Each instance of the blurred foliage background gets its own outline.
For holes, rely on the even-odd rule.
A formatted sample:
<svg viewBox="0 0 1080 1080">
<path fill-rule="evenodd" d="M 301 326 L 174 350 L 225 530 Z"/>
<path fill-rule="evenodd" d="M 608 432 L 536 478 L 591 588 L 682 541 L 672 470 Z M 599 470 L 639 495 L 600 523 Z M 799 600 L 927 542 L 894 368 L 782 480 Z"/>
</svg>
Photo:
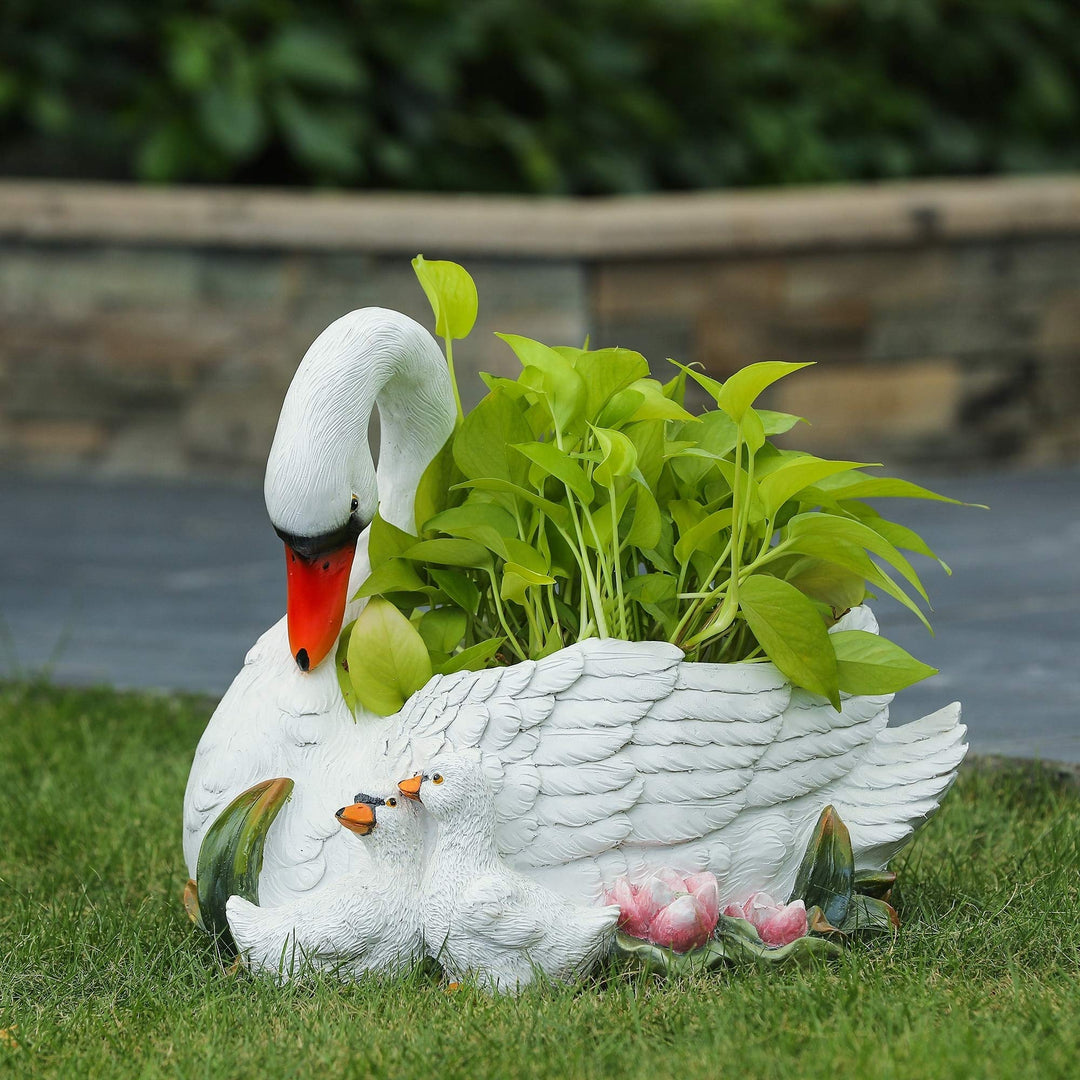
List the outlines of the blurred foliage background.
<svg viewBox="0 0 1080 1080">
<path fill-rule="evenodd" d="M 201 0 L 6 0 L 0 9 L 0 171 L 6 175 L 585 194 L 931 175 L 1064 170 L 1080 166 L 1080 4 L 1075 0 L 464 0 Z"/>
</svg>

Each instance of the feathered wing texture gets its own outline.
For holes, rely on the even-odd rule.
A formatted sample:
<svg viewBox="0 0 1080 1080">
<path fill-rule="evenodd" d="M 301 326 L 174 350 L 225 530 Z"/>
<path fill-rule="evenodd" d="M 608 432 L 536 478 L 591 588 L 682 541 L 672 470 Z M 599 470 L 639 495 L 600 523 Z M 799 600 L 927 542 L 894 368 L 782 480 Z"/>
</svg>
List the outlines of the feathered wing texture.
<svg viewBox="0 0 1080 1080">
<path fill-rule="evenodd" d="M 475 974 L 483 983 L 505 992 L 515 992 L 532 981 L 538 971 L 557 980 L 570 980 L 589 967 L 608 948 L 619 913 L 619 908 L 577 905 L 511 870 L 480 874 L 455 899 L 453 911 L 449 914 L 450 930 L 437 956 L 456 978 Z"/>
<path fill-rule="evenodd" d="M 762 888 L 786 897 L 814 822 L 824 805 L 834 804 L 850 829 L 859 867 L 883 866 L 939 804 L 966 750 L 957 704 L 902 728 L 887 729 L 890 696 L 845 696 L 839 713 L 822 699 L 791 687 L 771 664 L 686 664 L 679 649 L 663 643 L 587 640 L 537 662 L 434 679 L 409 701 L 388 730 L 385 753 L 414 771 L 445 747 L 477 746 L 485 753 L 485 771 L 496 796 L 498 849 L 511 866 L 570 897 L 595 901 L 618 875 L 640 876 L 665 865 L 689 872 L 707 869 L 717 874 L 725 900 Z M 878 629 L 868 609 L 855 609 L 836 629 Z"/>
<path fill-rule="evenodd" d="M 284 621 L 261 638 L 203 735 L 189 781 L 185 807 L 185 851 L 192 877 L 202 835 L 219 811 L 243 789 L 270 776 L 291 776 L 297 787 L 267 838 L 259 900 L 272 906 L 368 867 L 364 849 L 338 827 L 333 812 L 359 789 L 375 790 L 411 774 L 445 747 L 479 746 L 496 799 L 498 848 L 510 865 L 573 899 L 594 901 L 619 874 L 642 875 L 663 865 L 688 872 L 709 869 L 718 875 L 725 900 L 761 887 L 782 896 L 790 888 L 806 840 L 823 805 L 833 803 L 850 828 L 859 867 L 883 866 L 941 801 L 966 750 L 957 704 L 901 728 L 887 728 L 889 697 L 846 697 L 839 713 L 821 699 L 791 688 L 771 664 L 687 664 L 678 648 L 664 643 L 590 639 L 533 663 L 434 678 L 393 717 L 352 716 L 342 702 L 330 664 L 301 676 L 287 653 Z M 835 628 L 877 630 L 871 613 L 863 607 L 850 612 Z"/>
</svg>

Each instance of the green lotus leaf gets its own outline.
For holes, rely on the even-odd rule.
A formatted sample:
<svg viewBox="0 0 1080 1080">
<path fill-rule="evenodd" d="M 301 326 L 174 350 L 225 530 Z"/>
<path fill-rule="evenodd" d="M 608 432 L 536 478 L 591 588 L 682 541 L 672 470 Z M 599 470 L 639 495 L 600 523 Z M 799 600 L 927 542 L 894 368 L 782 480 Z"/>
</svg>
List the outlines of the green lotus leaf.
<svg viewBox="0 0 1080 1080">
<path fill-rule="evenodd" d="M 255 904 L 259 903 L 258 880 L 262 865 L 265 840 L 268 830 L 293 789 L 293 780 L 286 778 L 265 780 L 242 792 L 220 813 L 203 837 L 197 861 L 197 908 L 202 926 L 230 953 L 236 952 L 226 917 L 226 903 L 230 896 L 237 895 Z"/>
<path fill-rule="evenodd" d="M 823 809 L 812 833 L 798 871 L 791 899 L 802 899 L 808 910 L 815 906 L 820 907 L 824 916 L 832 926 L 843 928 L 854 887 L 854 861 L 849 831 L 831 804 Z"/>
</svg>

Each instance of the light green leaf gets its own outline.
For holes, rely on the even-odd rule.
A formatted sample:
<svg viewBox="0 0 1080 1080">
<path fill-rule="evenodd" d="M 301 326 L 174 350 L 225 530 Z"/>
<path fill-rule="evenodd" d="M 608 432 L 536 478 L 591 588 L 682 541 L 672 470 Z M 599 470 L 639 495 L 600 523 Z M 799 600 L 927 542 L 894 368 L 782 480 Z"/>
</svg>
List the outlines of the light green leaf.
<svg viewBox="0 0 1080 1080">
<path fill-rule="evenodd" d="M 825 604 L 838 613 L 862 603 L 866 592 L 864 576 L 838 565 L 809 557 L 799 559 L 782 577 L 812 599 Z"/>
<path fill-rule="evenodd" d="M 652 378 L 640 380 L 632 384 L 630 389 L 643 395 L 643 402 L 632 416 L 633 421 L 664 420 L 671 420 L 696 423 L 698 418 L 685 409 L 680 400 L 676 400 L 665 394 L 665 387 Z"/>
<path fill-rule="evenodd" d="M 643 549 L 653 548 L 659 542 L 661 527 L 661 512 L 656 500 L 643 478 L 637 486 L 634 515 L 631 527 L 627 535 L 627 541 L 630 545 Z"/>
<path fill-rule="evenodd" d="M 774 361 L 768 361 L 749 365 L 735 372 L 725 381 L 716 399 L 718 406 L 738 423 L 762 391 L 783 377 L 811 365 L 807 363 L 789 363 Z"/>
<path fill-rule="evenodd" d="M 584 381 L 586 392 L 585 417 L 595 423 L 601 411 L 613 396 L 649 374 L 649 365 L 640 353 L 620 348 L 609 348 L 597 350 L 580 352 L 574 366 Z"/>
<path fill-rule="evenodd" d="M 685 531 L 680 530 L 680 540 L 675 544 L 674 553 L 680 563 L 685 564 L 695 552 L 705 547 L 708 541 L 714 541 L 713 547 L 719 552 L 718 534 L 722 531 L 731 528 L 733 513 L 731 506 L 708 515 Z"/>
<path fill-rule="evenodd" d="M 456 607 L 445 606 L 430 610 L 421 617 L 418 628 L 429 652 L 449 654 L 461 643 L 467 629 L 467 617 L 464 611 Z"/>
<path fill-rule="evenodd" d="M 522 578 L 528 585 L 539 586 L 555 584 L 555 579 L 545 574 L 538 572 L 531 568 L 516 562 L 510 561 L 505 564 L 504 569 L 505 574 L 515 574 Z"/>
<path fill-rule="evenodd" d="M 836 654 L 840 689 L 846 693 L 874 695 L 893 693 L 937 673 L 936 669 L 917 660 L 900 647 L 882 637 L 865 631 L 849 630 L 830 634 Z"/>
<path fill-rule="evenodd" d="M 377 510 L 369 529 L 368 550 L 369 564 L 374 571 L 384 563 L 400 554 L 416 543 L 417 538 L 386 521 Z"/>
<path fill-rule="evenodd" d="M 401 555 L 414 562 L 430 562 L 447 566 L 463 567 L 484 569 L 490 566 L 492 561 L 489 551 L 480 544 L 472 540 L 456 538 L 437 538 L 416 543 Z"/>
<path fill-rule="evenodd" d="M 592 502 L 594 494 L 592 486 L 581 467 L 570 457 L 553 443 L 547 442 L 531 442 L 514 445 L 516 449 L 545 472 L 561 481 L 587 504 Z"/>
<path fill-rule="evenodd" d="M 444 338 L 459 339 L 467 337 L 475 324 L 478 308 L 478 298 L 475 283 L 466 270 L 458 264 L 448 261 L 427 261 L 419 254 L 412 260 L 412 266 L 433 310 L 436 320 L 436 334 Z"/>
<path fill-rule="evenodd" d="M 606 486 L 612 485 L 616 476 L 629 476 L 637 466 L 637 453 L 634 443 L 625 433 L 616 430 L 594 427 L 592 429 L 600 445 L 603 454 L 602 463 L 595 468 L 593 475 L 597 482 Z"/>
<path fill-rule="evenodd" d="M 480 642 L 452 656 L 446 661 L 438 666 L 435 673 L 441 675 L 448 675 L 459 671 L 468 670 L 476 671 L 484 668 L 486 664 L 498 651 L 505 639 L 501 637 L 494 637 Z"/>
<path fill-rule="evenodd" d="M 512 515 L 503 508 L 495 503 L 479 501 L 475 498 L 469 498 L 464 504 L 450 509 L 430 519 L 428 523 L 429 530 L 455 534 L 483 526 L 492 529 L 502 537 L 517 536 L 517 525 Z"/>
<path fill-rule="evenodd" d="M 740 428 L 741 436 L 751 455 L 755 455 L 765 444 L 765 434 L 763 424 L 755 409 L 747 408 L 740 422 Z"/>
<path fill-rule="evenodd" d="M 898 523 L 886 520 L 870 507 L 864 503 L 852 500 L 839 503 L 841 509 L 853 515 L 882 536 L 896 547 L 911 551 L 937 561 L 947 575 L 951 575 L 951 568 L 930 548 L 922 537 L 913 530 Z"/>
<path fill-rule="evenodd" d="M 768 437 L 785 433 L 790 430 L 798 423 L 809 423 L 805 418 L 786 413 L 759 409 L 758 413 L 762 421 L 765 432 Z"/>
<path fill-rule="evenodd" d="M 824 460 L 808 455 L 800 455 L 792 460 L 781 456 L 778 464 L 765 476 L 761 478 L 759 489 L 767 517 L 771 518 L 787 500 L 805 488 L 833 474 L 866 467 L 866 463 Z"/>
<path fill-rule="evenodd" d="M 839 691 L 835 653 L 824 623 L 813 603 L 789 583 L 761 574 L 753 574 L 740 585 L 738 597 L 740 609 L 755 637 L 769 658 L 783 674 L 795 684 L 829 699 L 835 707 L 839 709 Z"/>
<path fill-rule="evenodd" d="M 427 682 L 432 673 L 428 650 L 416 627 L 388 601 L 373 597 L 356 620 L 350 639 L 348 651 L 349 674 L 358 700 L 366 709 L 379 715 L 389 715 L 399 710 L 407 699 Z"/>
<path fill-rule="evenodd" d="M 871 560 L 861 546 L 843 542 L 824 536 L 808 534 L 795 537 L 784 544 L 790 550 L 815 557 L 823 561 L 847 568 L 859 574 L 874 587 L 882 590 L 906 607 L 930 630 L 930 625 L 926 617 L 907 593 L 887 574 Z"/>
<path fill-rule="evenodd" d="M 814 535 L 822 538 L 856 545 L 883 559 L 895 567 L 916 590 L 923 599 L 927 601 L 927 595 L 920 579 L 908 560 L 884 537 L 860 522 L 830 514 L 815 512 L 809 512 L 794 516 L 787 525 L 787 535 L 796 538 L 806 535 Z"/>
<path fill-rule="evenodd" d="M 490 393 L 473 409 L 465 417 L 454 437 L 453 454 L 456 464 L 466 478 L 493 477 L 519 484 L 524 483 L 528 469 L 527 462 L 520 453 L 512 449 L 512 445 L 532 441 L 532 431 L 522 411 L 522 405 L 500 389 Z"/>
<path fill-rule="evenodd" d="M 542 553 L 525 542 L 516 538 L 508 538 L 506 541 L 507 555 L 508 562 L 517 563 L 537 574 L 546 576 L 550 567 L 547 559 Z"/>
<path fill-rule="evenodd" d="M 335 671 L 342 696 L 350 712 L 355 711 L 357 700 L 350 676 L 347 655 L 348 646 L 355 620 L 344 626 L 339 636 L 335 657 Z"/>
<path fill-rule="evenodd" d="M 461 486 L 486 491 L 509 494 L 521 499 L 543 510 L 550 519 L 564 529 L 570 527 L 570 517 L 566 507 L 552 502 L 521 486 L 497 477 L 478 477 Z"/>
<path fill-rule="evenodd" d="M 643 393 L 630 388 L 626 388 L 613 395 L 600 413 L 596 422 L 603 427 L 619 428 L 631 418 L 641 408 L 645 400 Z"/>
<path fill-rule="evenodd" d="M 568 361 L 554 350 L 539 342 L 517 335 L 495 334 L 511 347 L 525 368 L 522 375 L 522 381 L 545 396 L 556 428 L 561 433 L 566 433 L 585 412 L 587 392 L 583 378 Z M 528 442 L 527 438 L 507 440 L 515 442 Z M 536 378 L 530 374 L 530 369 L 537 373 Z"/>
<path fill-rule="evenodd" d="M 665 446 L 664 431 L 665 425 L 663 421 L 646 421 L 632 423 L 623 431 L 633 443 L 637 454 L 638 467 L 646 485 L 653 491 L 657 489 L 664 466 L 664 450 Z"/>
<path fill-rule="evenodd" d="M 410 563 L 401 558 L 394 558 L 382 562 L 365 580 L 352 599 L 358 599 L 393 592 L 423 592 L 427 587 Z"/>
<path fill-rule="evenodd" d="M 469 614 L 475 615 L 478 609 L 481 594 L 476 585 L 465 575 L 457 571 L 433 567 L 428 569 L 428 573 L 450 600 Z"/>
<path fill-rule="evenodd" d="M 451 505 L 450 488 L 463 478 L 455 463 L 453 455 L 453 434 L 447 441 L 425 469 L 418 485 L 414 501 L 414 520 L 416 529 L 420 532 L 426 531 L 428 520 Z"/>
<path fill-rule="evenodd" d="M 980 504 L 969 504 L 937 493 L 908 481 L 892 477 L 868 477 L 859 473 L 845 473 L 825 479 L 817 485 L 827 495 L 839 500 L 874 498 L 914 498 L 932 500 L 987 509 Z"/>
</svg>

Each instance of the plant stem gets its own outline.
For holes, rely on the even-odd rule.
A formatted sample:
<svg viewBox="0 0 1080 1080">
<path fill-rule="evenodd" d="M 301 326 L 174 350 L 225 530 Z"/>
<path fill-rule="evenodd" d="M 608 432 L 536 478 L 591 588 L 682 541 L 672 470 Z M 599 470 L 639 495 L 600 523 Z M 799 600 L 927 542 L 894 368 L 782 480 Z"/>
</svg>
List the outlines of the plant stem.
<svg viewBox="0 0 1080 1080">
<path fill-rule="evenodd" d="M 457 424 L 460 425 L 463 420 L 463 411 L 455 372 L 453 356 L 452 340 L 449 336 L 444 339 L 446 356 L 457 414 Z"/>
</svg>

